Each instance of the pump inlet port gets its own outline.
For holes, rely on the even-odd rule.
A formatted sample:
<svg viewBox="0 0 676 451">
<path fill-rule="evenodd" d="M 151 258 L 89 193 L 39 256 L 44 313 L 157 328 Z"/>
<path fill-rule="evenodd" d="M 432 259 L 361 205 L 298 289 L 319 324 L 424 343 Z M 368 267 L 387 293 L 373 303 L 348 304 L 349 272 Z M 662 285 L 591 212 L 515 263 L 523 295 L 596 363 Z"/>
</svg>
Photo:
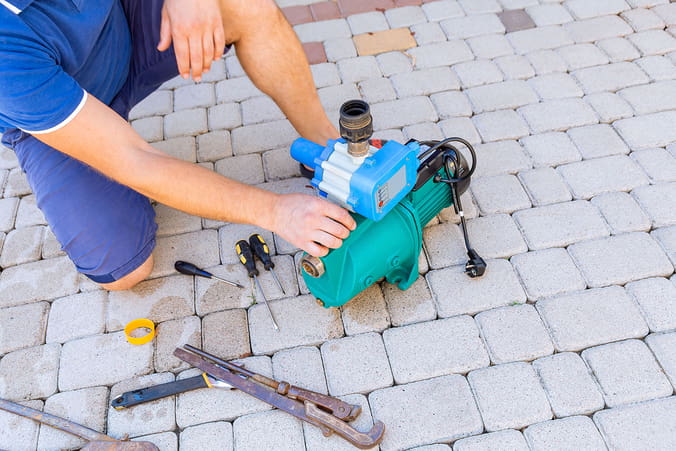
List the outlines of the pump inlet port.
<svg viewBox="0 0 676 451">
<path fill-rule="evenodd" d="M 306 273 L 310 276 L 314 278 L 318 278 L 322 276 L 325 272 L 325 267 L 323 262 L 319 258 L 306 254 L 301 260 L 301 266 Z"/>
</svg>

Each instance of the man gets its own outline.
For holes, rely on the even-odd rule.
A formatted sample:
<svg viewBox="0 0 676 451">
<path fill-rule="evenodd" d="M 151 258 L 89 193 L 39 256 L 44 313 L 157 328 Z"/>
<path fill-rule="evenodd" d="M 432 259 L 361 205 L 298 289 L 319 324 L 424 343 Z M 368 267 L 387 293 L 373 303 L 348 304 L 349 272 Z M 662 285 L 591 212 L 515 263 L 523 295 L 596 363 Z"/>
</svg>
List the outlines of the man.
<svg viewBox="0 0 676 451">
<path fill-rule="evenodd" d="M 356 224 L 346 211 L 317 197 L 301 194 L 279 195 L 230 180 L 199 166 L 170 157 L 147 144 L 126 122 L 128 110 L 169 78 L 179 75 L 198 81 L 228 45 L 234 45 L 241 64 L 256 86 L 274 99 L 301 136 L 321 144 L 339 135 L 323 111 L 300 43 L 273 0 L 35 0 L 0 0 L 0 127 L 5 145 L 14 149 L 38 202 L 54 233 L 80 272 L 110 290 L 126 290 L 147 277 L 152 268 L 156 225 L 148 197 L 193 215 L 230 222 L 253 224 L 275 232 L 289 242 L 315 256 L 325 255 L 329 248 L 338 248 Z"/>
</svg>

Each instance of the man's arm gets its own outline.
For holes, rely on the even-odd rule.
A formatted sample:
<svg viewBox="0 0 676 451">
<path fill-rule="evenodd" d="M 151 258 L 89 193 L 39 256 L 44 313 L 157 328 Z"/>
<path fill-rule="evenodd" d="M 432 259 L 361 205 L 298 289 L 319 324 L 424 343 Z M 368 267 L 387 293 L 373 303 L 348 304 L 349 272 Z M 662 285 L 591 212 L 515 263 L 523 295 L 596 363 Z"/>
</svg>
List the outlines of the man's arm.
<svg viewBox="0 0 676 451">
<path fill-rule="evenodd" d="M 128 123 L 93 96 L 89 96 L 83 108 L 67 125 L 53 132 L 34 135 L 41 141 L 89 165 L 120 183 L 160 202 L 193 215 L 230 222 L 253 224 L 275 232 L 291 243 L 315 256 L 324 256 L 330 248 L 337 248 L 355 226 L 355 222 L 345 210 L 317 197 L 301 194 L 280 195 L 231 180 L 199 166 L 172 157 L 152 147 L 141 138 Z"/>
</svg>

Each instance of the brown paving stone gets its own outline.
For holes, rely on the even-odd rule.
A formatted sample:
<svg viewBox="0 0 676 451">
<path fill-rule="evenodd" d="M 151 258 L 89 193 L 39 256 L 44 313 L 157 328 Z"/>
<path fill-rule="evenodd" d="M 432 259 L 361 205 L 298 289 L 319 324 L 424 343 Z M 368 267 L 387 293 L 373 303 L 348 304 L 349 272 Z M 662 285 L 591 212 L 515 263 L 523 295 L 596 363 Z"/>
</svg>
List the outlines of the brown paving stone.
<svg viewBox="0 0 676 451">
<path fill-rule="evenodd" d="M 531 17 L 522 8 L 517 10 L 507 10 L 497 14 L 504 25 L 507 33 L 522 30 L 533 28 L 536 26 Z"/>
<path fill-rule="evenodd" d="M 327 59 L 323 44 L 320 42 L 310 42 L 308 43 L 303 43 L 303 48 L 306 54 L 309 64 L 316 64 L 324 62 L 327 62 Z"/>
<path fill-rule="evenodd" d="M 390 51 L 405 50 L 416 46 L 416 42 L 408 28 L 400 28 L 396 29 L 358 35 L 353 38 L 357 51 L 360 56 L 377 54 Z"/>
<path fill-rule="evenodd" d="M 296 25 L 311 22 L 313 21 L 312 13 L 309 7 L 305 5 L 300 5 L 298 6 L 294 6 L 282 8 L 283 13 L 291 25 Z"/>
<path fill-rule="evenodd" d="M 395 7 L 394 0 L 338 0 L 338 4 L 344 18 L 345 17 L 354 14 L 379 10 L 384 10 Z"/>
<path fill-rule="evenodd" d="M 310 9 L 313 17 L 316 21 L 336 19 L 341 17 L 341 14 L 337 4 L 335 1 L 326 1 L 324 2 L 317 3 L 310 5 Z"/>
<path fill-rule="evenodd" d="M 418 6 L 422 4 L 424 2 L 421 0 L 395 0 L 395 5 L 396 7 L 407 6 Z"/>
</svg>

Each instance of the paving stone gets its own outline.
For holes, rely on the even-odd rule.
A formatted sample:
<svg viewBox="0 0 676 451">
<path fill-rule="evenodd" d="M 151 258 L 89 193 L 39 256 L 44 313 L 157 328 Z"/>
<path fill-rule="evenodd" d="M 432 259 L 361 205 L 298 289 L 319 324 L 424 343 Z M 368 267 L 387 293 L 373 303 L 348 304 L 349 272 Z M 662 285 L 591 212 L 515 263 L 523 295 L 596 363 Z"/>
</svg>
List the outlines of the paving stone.
<svg viewBox="0 0 676 451">
<path fill-rule="evenodd" d="M 136 406 L 132 408 L 118 410 L 111 407 L 108 408 L 108 433 L 117 438 L 128 434 L 133 437 L 161 432 L 171 431 L 176 428 L 175 415 L 175 405 L 173 397 L 166 397 L 158 400 Z M 156 373 L 123 381 L 114 385 L 111 389 L 111 400 L 125 392 L 174 381 L 174 376 L 170 373 Z"/>
<path fill-rule="evenodd" d="M 670 449 L 676 446 L 676 437 L 673 433 L 673 418 L 676 411 L 676 397 L 671 397 L 662 399 L 602 411 L 595 414 L 593 418 L 610 449 L 637 449 L 642 447 Z"/>
<path fill-rule="evenodd" d="M 441 0 L 423 4 L 422 9 L 429 21 L 432 22 L 440 21 L 446 19 L 463 16 L 464 12 L 458 1 L 446 0 Z"/>
<path fill-rule="evenodd" d="M 178 439 L 175 432 L 166 432 L 164 433 L 154 434 L 133 438 L 132 441 L 147 441 L 152 443 L 156 445 L 159 449 L 169 451 L 178 451 Z"/>
<path fill-rule="evenodd" d="M 641 169 L 629 158 L 623 155 L 612 156 L 568 164 L 558 168 L 559 173 L 563 176 L 570 187 L 575 199 L 588 199 L 599 194 L 618 191 L 630 191 L 642 185 L 648 184 L 649 180 Z"/>
<path fill-rule="evenodd" d="M 629 9 L 629 7 L 624 0 L 602 0 L 590 3 L 583 0 L 566 0 L 566 6 L 577 19 L 585 19 L 600 16 L 618 14 Z"/>
<path fill-rule="evenodd" d="M 409 449 L 412 451 L 448 451 L 450 448 L 451 450 L 450 445 L 440 444 L 434 444 L 430 445 L 424 445 L 419 447 L 411 448 Z"/>
<path fill-rule="evenodd" d="M 173 276 L 143 281 L 130 290 L 110 292 L 109 297 L 107 317 L 107 331 L 122 330 L 128 322 L 137 318 L 147 318 L 156 323 L 180 318 L 194 314 L 194 287 L 191 278 L 180 276 Z"/>
<path fill-rule="evenodd" d="M 656 147 L 662 147 L 672 142 L 676 141 L 676 129 L 670 126 L 676 118 L 676 111 L 670 111 L 651 114 L 622 120 L 613 123 L 614 127 L 632 150 L 637 150 Z"/>
<path fill-rule="evenodd" d="M 428 272 L 427 277 L 438 312 L 439 317 L 449 317 L 464 314 L 474 314 L 486 310 L 497 307 L 526 302 L 526 295 L 511 264 L 505 260 L 487 260 L 488 269 L 482 278 L 470 278 L 464 272 L 464 266 L 456 266 Z"/>
<path fill-rule="evenodd" d="M 628 38 L 640 51 L 642 56 L 659 55 L 665 54 L 676 50 L 676 38 L 670 34 L 663 30 L 649 30 L 630 35 Z"/>
<path fill-rule="evenodd" d="M 271 411 L 249 415 L 236 419 L 233 424 L 235 450 L 244 450 L 275 449 L 294 451 L 301 451 L 305 450 L 303 434 L 303 427 L 300 420 L 280 411 Z"/>
<path fill-rule="evenodd" d="M 666 183 L 662 184 L 652 185 L 637 188 L 631 193 L 642 208 L 649 216 L 655 228 L 667 226 L 676 225 L 676 183 Z"/>
<path fill-rule="evenodd" d="M 635 152 L 630 155 L 641 167 L 647 173 L 650 178 L 652 183 L 669 182 L 676 181 L 676 159 L 667 151 L 658 147 L 658 149 L 651 149 Z"/>
<path fill-rule="evenodd" d="M 338 38 L 343 37 L 347 38 L 351 37 L 351 32 L 347 22 L 345 19 L 335 19 L 316 22 L 311 22 L 294 26 L 294 30 L 302 43 L 306 42 L 325 41 L 332 38 Z"/>
<path fill-rule="evenodd" d="M 373 331 L 380 332 L 386 329 L 390 326 L 389 318 L 384 298 L 381 290 L 379 284 L 374 284 L 353 298 L 349 303 L 342 307 L 342 320 L 347 335 L 354 335 Z"/>
<path fill-rule="evenodd" d="M 481 217 L 468 221 L 468 234 L 473 237 L 472 242 L 475 250 L 484 258 L 506 258 L 519 253 L 526 252 L 527 247 L 525 242 L 512 218 L 506 214 L 497 214 L 492 216 Z"/>
<path fill-rule="evenodd" d="M 196 309 L 196 313 L 201 316 L 210 313 L 223 310 L 249 307 L 253 301 L 250 288 L 244 290 L 224 284 L 217 280 L 202 278 L 195 278 L 196 286 L 196 297 L 195 301 Z M 240 263 L 218 266 L 205 269 L 215 275 L 225 279 L 237 282 L 246 287 L 250 287 L 251 283 Z"/>
<path fill-rule="evenodd" d="M 208 125 L 210 130 L 221 130 L 225 129 L 230 130 L 242 125 L 242 121 L 240 105 L 236 103 L 221 103 L 208 109 Z"/>
<path fill-rule="evenodd" d="M 284 381 L 297 386 L 320 393 L 327 394 L 328 390 L 320 351 L 314 347 L 300 347 L 296 348 L 277 352 L 272 358 L 274 377 L 278 380 Z"/>
<path fill-rule="evenodd" d="M 360 93 L 362 94 L 362 98 L 369 103 L 375 103 L 394 100 L 398 97 L 389 78 L 374 78 L 373 79 L 365 80 L 358 84 Z"/>
<path fill-rule="evenodd" d="M 5 239 L 0 258 L 0 265 L 4 268 L 34 261 L 39 260 L 41 255 L 42 238 L 44 233 L 44 227 L 40 226 L 33 226 L 13 230 L 8 233 Z"/>
<path fill-rule="evenodd" d="M 482 421 L 466 379 L 459 375 L 451 375 L 375 391 L 368 396 L 374 418 L 384 422 L 389 428 L 380 446 L 382 450 L 404 449 L 433 442 L 446 442 L 483 432 Z"/>
<path fill-rule="evenodd" d="M 568 201 L 572 199 L 571 193 L 561 177 L 553 168 L 545 167 L 532 170 L 524 171 L 519 173 L 519 178 L 534 205 L 539 206 Z"/>
<path fill-rule="evenodd" d="M 234 442 L 232 425 L 228 422 L 218 421 L 190 427 L 183 430 L 180 434 L 180 449 L 183 451 L 233 451 Z"/>
<path fill-rule="evenodd" d="M 37 303 L 24 305 L 2 309 L 0 309 L 0 323 L 3 327 L 0 330 L 0 354 L 5 354 L 20 349 L 39 345 L 44 343 L 44 337 L 47 324 L 47 314 L 49 310 L 49 304 L 46 302 Z"/>
<path fill-rule="evenodd" d="M 203 133 L 208 131 L 206 108 L 196 108 L 175 112 L 164 116 L 164 135 L 168 138 L 183 136 L 192 136 Z"/>
<path fill-rule="evenodd" d="M 61 417 L 98 431 L 103 431 L 105 427 L 105 418 L 107 409 L 108 391 L 107 387 L 95 387 L 74 391 L 57 393 L 46 400 L 43 412 Z M 38 442 L 38 449 L 69 449 L 81 447 L 87 443 L 84 439 L 51 427 L 41 427 Z"/>
<path fill-rule="evenodd" d="M 671 333 L 667 334 L 651 334 L 645 340 L 654 354 L 667 376 L 670 380 L 672 385 L 676 388 L 676 353 L 674 352 L 676 349 L 676 333 Z"/>
<path fill-rule="evenodd" d="M 172 235 L 197 231 L 201 230 L 201 218 L 184 213 L 162 204 L 155 205 L 156 219 L 158 226 L 157 235 L 160 236 Z"/>
<path fill-rule="evenodd" d="M 406 137 L 410 139 L 423 140 L 437 140 L 442 141 L 445 137 L 443 131 L 436 123 L 422 123 L 404 127 L 403 131 Z"/>
<path fill-rule="evenodd" d="M 371 105 L 371 112 L 373 119 L 373 125 L 375 130 L 380 130 L 394 128 L 400 128 L 404 126 L 424 122 L 436 122 L 438 118 L 437 114 L 431 102 L 428 97 L 411 97 L 403 99 Z M 397 111 L 396 115 L 391 114 L 392 111 Z"/>
<path fill-rule="evenodd" d="M 258 123 L 284 119 L 285 117 L 283 113 L 271 98 L 264 96 L 260 97 L 256 97 L 245 100 L 241 103 L 242 115 L 242 120 L 244 125 L 254 124 Z"/>
<path fill-rule="evenodd" d="M 573 43 L 566 30 L 560 26 L 549 26 L 547 27 L 541 27 L 513 32 L 507 34 L 507 38 L 515 49 L 518 54 L 526 54 L 533 51 L 539 50 L 552 49 L 568 45 Z"/>
<path fill-rule="evenodd" d="M 180 235 L 176 235 L 158 238 L 154 255 L 155 264 L 150 277 L 161 277 L 176 274 L 174 267 L 174 262 L 178 260 L 182 260 L 191 262 L 202 268 L 212 266 L 220 263 L 218 248 L 218 233 L 214 230 L 201 230 L 203 231 L 192 232 Z"/>
<path fill-rule="evenodd" d="M 34 195 L 22 197 L 16 215 L 15 228 L 27 227 L 35 225 L 45 225 L 47 224 L 42 212 L 38 208 L 36 204 L 36 199 Z"/>
<path fill-rule="evenodd" d="M 129 113 L 129 120 L 133 120 L 149 116 L 154 116 L 168 114 L 173 112 L 173 98 L 172 91 L 166 90 L 157 90 L 144 99 L 133 107 Z"/>
<path fill-rule="evenodd" d="M 235 155 L 260 152 L 260 151 L 269 150 L 290 144 L 297 136 L 296 132 L 287 120 L 244 126 L 234 129 L 231 136 L 232 137 L 233 151 Z"/>
<path fill-rule="evenodd" d="M 634 199 L 629 194 L 622 192 L 611 192 L 596 196 L 591 199 L 591 203 L 599 209 L 609 226 L 612 234 L 615 235 L 628 232 L 649 231 L 651 226 L 651 222 L 647 215 L 644 213 Z"/>
<path fill-rule="evenodd" d="M 628 62 L 620 62 L 611 64 L 580 69 L 573 72 L 572 73 L 587 94 L 609 91 L 615 91 L 632 86 L 642 84 L 648 83 L 649 79 L 645 73 L 637 66 Z"/>
<path fill-rule="evenodd" d="M 242 309 L 233 309 L 220 312 L 212 313 L 204 317 L 202 321 L 202 332 L 204 349 L 208 352 L 227 360 L 235 358 L 241 358 L 251 355 L 251 349 L 249 337 L 249 331 L 246 311 Z"/>
<path fill-rule="evenodd" d="M 640 57 L 641 56 L 638 50 L 627 40 L 619 37 L 598 41 L 596 45 L 604 51 L 609 57 L 611 63 L 615 63 L 623 61 L 630 61 Z"/>
<path fill-rule="evenodd" d="M 146 142 L 152 142 L 161 141 L 164 137 L 164 122 L 162 117 L 148 117 L 144 118 L 138 119 L 131 122 L 132 127 Z M 169 125 L 171 136 L 176 136 L 186 134 L 181 128 L 180 132 L 176 127 L 177 123 L 173 119 Z"/>
<path fill-rule="evenodd" d="M 402 52 L 389 52 L 380 54 L 375 57 L 379 65 L 380 69 L 384 76 L 388 77 L 394 74 L 408 72 L 412 72 L 412 61 L 407 55 Z"/>
<path fill-rule="evenodd" d="M 11 169 L 19 166 L 18 158 L 16 156 L 14 152 L 0 143 L 0 168 L 5 169 Z"/>
<path fill-rule="evenodd" d="M 229 67 L 226 66 L 225 55 L 222 55 L 221 58 L 215 61 L 212 61 L 210 68 L 207 72 L 203 72 L 202 77 L 201 83 L 211 83 L 223 80 L 227 78 L 230 73 L 235 75 L 232 69 L 232 63 L 228 65 Z M 230 61 L 237 61 L 236 55 L 234 55 L 229 58 Z M 243 73 L 237 73 L 236 76 L 243 76 Z"/>
<path fill-rule="evenodd" d="M 676 269 L 676 227 L 665 227 L 653 231 L 651 234 L 660 244 L 669 257 Z"/>
<path fill-rule="evenodd" d="M 152 369 L 153 348 L 152 344 L 143 346 L 133 346 L 128 343 L 123 332 L 92 336 L 70 341 L 64 344 L 61 354 L 59 373 L 59 387 L 60 391 L 103 385 L 110 385 L 122 380 L 149 373 Z"/>
<path fill-rule="evenodd" d="M 567 64 L 559 54 L 552 50 L 537 50 L 527 54 L 526 57 L 534 69 L 537 75 L 545 75 L 567 71 Z"/>
<path fill-rule="evenodd" d="M 239 390 L 216 390 L 208 388 L 204 388 L 183 393 L 177 396 L 176 403 L 176 423 L 180 429 L 207 422 L 220 421 L 231 421 L 238 417 L 272 409 L 270 405 Z M 272 378 L 272 365 L 269 357 L 260 356 L 247 358 L 233 363 L 242 364 L 249 370 Z M 183 379 L 201 374 L 198 369 L 191 369 L 180 374 L 176 379 Z"/>
<path fill-rule="evenodd" d="M 456 90 L 460 88 L 460 83 L 454 72 L 446 67 L 440 67 L 436 68 L 428 69 L 418 71 L 393 75 L 390 79 L 397 93 L 399 98 L 424 95 L 428 95 L 434 93 L 443 91 Z"/>
<path fill-rule="evenodd" d="M 276 331 L 271 327 L 269 315 L 265 306 L 259 304 L 249 308 L 249 320 L 251 339 L 251 344 L 254 354 L 273 353 L 282 349 L 306 345 L 315 345 L 331 339 L 337 338 L 343 335 L 343 328 L 338 310 L 320 308 L 311 296 L 302 296 L 281 301 L 273 301 L 268 303 L 274 312 L 280 330 Z"/>
<path fill-rule="evenodd" d="M 467 191 L 460 196 L 463 207 L 464 214 L 466 219 L 472 219 L 478 217 L 479 213 L 478 208 L 471 195 L 471 191 Z M 438 216 L 440 222 L 451 222 L 458 225 L 461 222 L 459 214 L 457 214 L 452 206 L 441 210 Z"/>
<path fill-rule="evenodd" d="M 558 74 L 542 75 L 529 80 L 530 84 L 538 94 L 542 100 L 560 99 L 570 97 L 582 97 L 583 93 L 574 80 L 567 74 Z"/>
<path fill-rule="evenodd" d="M 480 143 L 481 139 L 478 132 L 473 123 L 468 117 L 459 117 L 457 118 L 450 118 L 440 122 L 439 124 L 445 136 L 461 136 L 471 144 L 476 145 Z"/>
<path fill-rule="evenodd" d="M 676 329 L 676 287 L 666 279 L 662 278 L 651 278 L 629 283 L 625 287 L 627 291 L 638 304 L 652 332 L 666 332 Z"/>
<path fill-rule="evenodd" d="M 505 79 L 510 80 L 526 79 L 535 75 L 535 71 L 526 58 L 520 55 L 508 55 L 495 59 L 494 61 L 499 67 L 505 75 Z"/>
<path fill-rule="evenodd" d="M 458 226 L 453 223 L 443 223 L 438 225 L 434 225 L 423 229 L 423 241 L 426 254 L 429 260 L 429 266 L 434 269 L 443 268 L 452 265 L 457 265 L 464 264 L 467 259 L 465 247 L 464 249 L 462 234 Z"/>
<path fill-rule="evenodd" d="M 613 129 L 608 124 L 601 124 L 569 129 L 567 133 L 578 148 L 581 154 L 584 159 L 596 158 L 620 154 L 628 154 L 629 150 L 626 145 Z"/>
<path fill-rule="evenodd" d="M 599 117 L 601 123 L 609 123 L 619 119 L 629 118 L 629 117 L 633 116 L 633 111 L 630 105 L 618 95 L 610 92 L 604 92 L 589 95 L 584 97 L 584 99 L 595 111 Z"/>
<path fill-rule="evenodd" d="M 221 251 L 221 258 L 224 264 L 228 265 L 236 263 L 240 265 L 237 255 L 234 249 L 236 242 L 242 239 L 245 239 L 254 233 L 259 233 L 268 244 L 271 255 L 275 255 L 277 252 L 275 247 L 272 233 L 263 229 L 254 226 L 235 224 L 229 224 L 220 228 L 218 232 L 218 241 Z M 229 273 L 242 273 L 241 268 L 234 271 L 235 267 L 225 266 Z M 197 265 L 201 267 L 209 267 L 206 265 Z M 234 274 L 229 277 L 236 277 Z M 212 264 L 217 264 L 217 261 Z"/>
<path fill-rule="evenodd" d="M 591 419 L 584 416 L 576 416 L 568 418 L 548 421 L 530 426 L 524 430 L 524 436 L 532 448 L 536 450 L 565 450 L 574 449 L 597 450 L 607 450 L 606 446 L 599 432 Z"/>
<path fill-rule="evenodd" d="M 458 0 L 458 2 L 467 15 L 500 12 L 502 9 L 501 5 L 495 0 Z"/>
<path fill-rule="evenodd" d="M 39 398 L 46 398 L 57 392 L 57 374 L 59 370 L 59 355 L 62 347 L 58 344 L 47 344 L 18 350 L 7 354 L 0 361 L 0 397 L 15 401 Z"/>
<path fill-rule="evenodd" d="M 11 267 L 6 269 L 0 274 L 0 307 L 6 307 L 39 301 L 57 298 L 72 294 L 78 291 L 78 275 L 69 259 L 64 256 Z"/>
<path fill-rule="evenodd" d="M 619 91 L 619 93 L 632 107 L 637 114 L 647 114 L 656 112 L 673 110 L 676 106 L 676 80 L 670 80 L 629 88 Z"/>
<path fill-rule="evenodd" d="M 534 301 L 572 291 L 586 289 L 586 284 L 584 279 L 568 254 L 564 249 L 552 248 L 513 256 L 511 261 L 515 268 L 525 288 L 529 300 Z M 543 270 L 545 268 L 556 268 L 555 272 Z"/>
<path fill-rule="evenodd" d="M 470 88 L 465 91 L 471 102 L 475 113 L 504 109 L 508 109 L 515 108 L 534 103 L 538 101 L 536 93 L 530 88 L 526 82 L 517 80 Z"/>
<path fill-rule="evenodd" d="M 195 85 L 180 87 L 174 91 L 174 110 L 177 111 L 181 110 L 212 106 L 216 103 L 216 99 L 214 85 L 210 83 L 201 83 Z"/>
<path fill-rule="evenodd" d="M 667 57 L 661 56 L 649 56 L 633 61 L 650 77 L 651 81 L 655 81 L 668 80 L 672 78 L 675 71 L 676 71 L 676 67 Z"/>
<path fill-rule="evenodd" d="M 540 27 L 552 25 L 557 25 L 573 21 L 573 18 L 563 6 L 554 3 L 533 6 L 526 8 L 526 11 L 536 25 Z"/>
<path fill-rule="evenodd" d="M 347 17 L 347 21 L 353 34 L 356 35 L 364 33 L 382 31 L 387 30 L 389 27 L 388 23 L 383 12 L 377 11 L 364 12 L 366 13 L 355 14 Z"/>
<path fill-rule="evenodd" d="M 655 6 L 652 10 L 660 16 L 664 21 L 668 25 L 672 25 L 676 23 L 676 6 L 669 4 L 662 4 Z"/>
<path fill-rule="evenodd" d="M 467 377 L 473 391 L 487 431 L 494 431 L 507 428 L 521 428 L 537 422 L 544 421 L 552 418 L 552 412 L 544 390 L 540 384 L 534 370 L 529 364 L 520 362 L 500 365 L 473 371 Z"/>
<path fill-rule="evenodd" d="M 385 15 L 390 26 L 392 28 L 408 27 L 414 25 L 426 22 L 427 19 L 421 7 L 417 6 L 404 6 L 402 7 L 389 9 L 385 11 Z"/>
<path fill-rule="evenodd" d="M 580 126 L 598 123 L 597 115 L 594 112 L 587 104 L 580 99 L 574 98 L 568 99 L 561 99 L 546 101 L 538 104 L 528 105 L 518 109 L 519 113 L 523 116 L 530 127 L 533 133 L 541 133 L 553 131 L 562 131 L 572 127 Z"/>
<path fill-rule="evenodd" d="M 432 320 L 436 318 L 436 308 L 429 288 L 426 281 L 423 277 L 419 277 L 408 290 L 402 291 L 394 285 L 387 283 L 383 284 L 383 292 L 391 322 L 393 326 L 402 326 L 415 323 Z"/>
<path fill-rule="evenodd" d="M 545 249 L 551 247 L 564 247 L 579 241 L 605 236 L 609 234 L 606 223 L 596 209 L 589 202 L 581 201 L 576 201 L 533 208 L 517 212 L 513 215 L 523 233 L 530 250 Z"/>
<path fill-rule="evenodd" d="M 629 338 L 639 338 L 648 334 L 648 327 L 640 315 L 640 311 L 635 303 L 625 292 L 621 287 L 607 287 L 599 289 L 593 289 L 575 293 L 562 295 L 537 301 L 536 307 L 547 326 L 557 351 L 578 351 L 588 347 Z"/>
<path fill-rule="evenodd" d="M 465 61 L 473 60 L 473 56 L 469 48 L 465 42 L 461 40 L 453 40 L 448 42 L 436 43 L 410 49 L 407 53 L 413 57 L 415 61 L 415 66 L 420 69 L 442 66 L 448 66 Z"/>
<path fill-rule="evenodd" d="M 217 161 L 215 165 L 216 172 L 230 179 L 235 180 L 241 183 L 252 185 L 263 183 L 265 179 L 263 171 L 262 159 L 259 154 L 245 154 L 227 158 Z"/>
<path fill-rule="evenodd" d="M 423 46 L 428 44 L 446 41 L 446 37 L 438 22 L 427 23 L 429 22 L 426 22 L 409 27 L 415 39 L 418 46 Z"/>
<path fill-rule="evenodd" d="M 614 15 L 608 15 L 584 20 L 580 20 L 562 25 L 567 32 L 576 43 L 582 43 L 596 41 L 603 39 L 631 34 L 633 31 L 629 25 L 619 17 Z"/>
<path fill-rule="evenodd" d="M 266 180 L 270 181 L 275 180 L 280 180 L 295 177 L 299 177 L 300 173 L 297 161 L 290 157 L 289 148 L 279 148 L 264 153 L 262 157 L 263 167 Z"/>
<path fill-rule="evenodd" d="M 648 9 L 641 8 L 626 11 L 621 14 L 621 16 L 625 21 L 631 25 L 634 30 L 638 32 L 653 29 L 664 29 L 665 25 L 664 21 L 654 12 Z"/>
<path fill-rule="evenodd" d="M 461 92 L 452 91 L 448 91 L 431 95 L 430 97 L 441 119 L 444 119 L 452 117 L 464 116 L 468 117 L 472 115 L 472 108 L 468 100 L 466 95 Z"/>
<path fill-rule="evenodd" d="M 202 347 L 200 320 L 196 315 L 184 318 L 162 322 L 157 327 L 157 333 L 154 360 L 154 367 L 156 372 L 165 371 L 176 371 L 180 369 L 185 369 L 190 366 L 172 355 L 174 350 L 178 347 L 189 344 L 198 348 Z M 228 358 L 221 354 L 209 351 L 223 358 Z"/>
<path fill-rule="evenodd" d="M 176 158 L 193 163 L 197 161 L 195 138 L 192 136 L 183 136 L 177 138 L 167 139 L 153 143 L 153 147 Z"/>
<path fill-rule="evenodd" d="M 0 188 L 4 184 L 3 196 L 6 197 L 18 197 L 28 195 L 32 193 L 32 191 L 25 174 L 20 168 L 14 168 L 9 171 L 6 183 L 0 184 Z"/>
<path fill-rule="evenodd" d="M 355 58 L 349 58 L 338 61 L 337 68 L 344 83 L 353 83 L 373 78 L 377 78 L 381 76 L 381 74 L 376 60 L 374 56 L 362 56 Z"/>
<path fill-rule="evenodd" d="M 315 82 L 315 86 L 318 88 L 329 86 L 337 85 L 341 83 L 341 81 L 335 64 L 327 63 L 321 63 L 319 64 L 315 64 L 311 66 L 311 71 Z"/>
<path fill-rule="evenodd" d="M 519 431 L 509 429 L 496 432 L 488 433 L 462 439 L 454 443 L 453 448 L 454 451 L 480 451 L 484 450 L 505 451 L 529 451 L 528 446 L 523 436 Z"/>
<path fill-rule="evenodd" d="M 326 111 L 337 111 L 344 102 L 352 98 L 359 98 L 359 92 L 356 85 L 352 84 L 341 84 L 341 85 L 325 87 L 318 90 L 319 98 Z"/>
<path fill-rule="evenodd" d="M 501 34 L 505 32 L 505 27 L 496 14 L 477 14 L 466 17 L 458 17 L 445 20 L 440 23 L 449 40 L 454 39 L 465 39 L 477 36 L 496 33 Z"/>
<path fill-rule="evenodd" d="M 480 114 L 473 117 L 473 121 L 477 128 L 484 142 L 496 141 L 510 139 L 517 139 L 529 134 L 528 127 L 524 121 L 517 113 L 512 110 L 499 110 Z"/>
<path fill-rule="evenodd" d="M 607 286 L 613 284 L 622 284 L 643 278 L 659 276 L 669 276 L 673 271 L 673 267 L 664 253 L 656 242 L 646 233 L 632 233 L 612 236 L 608 238 L 577 243 L 568 248 L 572 257 L 582 272 L 589 287 Z"/>
<path fill-rule="evenodd" d="M 36 449 L 40 425 L 39 423 L 31 419 L 16 415 L 12 413 L 4 411 L 0 411 L 0 447 L 10 450 L 12 446 L 18 449 Z M 26 401 L 19 404 L 38 410 L 42 410 L 43 406 L 43 401 Z"/>
<path fill-rule="evenodd" d="M 498 34 L 490 34 L 470 38 L 466 40 L 473 54 L 478 58 L 492 59 L 498 57 L 513 55 L 514 51 L 509 42 L 504 35 Z"/>
<path fill-rule="evenodd" d="M 530 208 L 531 204 L 528 196 L 516 177 L 512 175 L 499 175 L 490 177 L 484 177 L 473 180 L 471 185 L 472 193 L 478 204 L 483 215 L 502 213 L 512 213 L 513 211 Z"/>
<path fill-rule="evenodd" d="M 580 160 L 581 156 L 577 148 L 566 134 L 559 132 L 552 132 L 537 135 L 533 135 L 522 138 L 520 141 L 531 158 L 535 167 L 544 167 L 555 166 Z"/>
<path fill-rule="evenodd" d="M 381 53 L 397 50 L 402 51 L 415 47 L 416 43 L 410 31 L 406 28 L 397 28 L 397 29 L 357 35 L 353 39 L 358 55 L 362 56 L 375 55 Z"/>
<path fill-rule="evenodd" d="M 607 405 L 611 407 L 653 399 L 659 397 L 670 396 L 673 392 L 673 388 L 664 374 L 647 346 L 640 340 L 628 340 L 623 342 L 612 343 L 588 349 L 582 352 L 582 357 L 589 366 L 599 383 Z"/>
<path fill-rule="evenodd" d="M 595 66 L 608 63 L 609 61 L 608 57 L 595 45 L 591 44 L 576 44 L 570 46 L 562 47 L 556 50 L 558 54 L 562 57 L 568 67 L 571 71 L 587 67 Z"/>
<path fill-rule="evenodd" d="M 578 354 L 568 352 L 564 352 L 541 358 L 533 362 L 533 367 L 536 371 L 545 390 L 555 416 L 559 418 L 574 415 L 587 415 L 604 408 L 604 399 L 589 370 Z"/>
</svg>

